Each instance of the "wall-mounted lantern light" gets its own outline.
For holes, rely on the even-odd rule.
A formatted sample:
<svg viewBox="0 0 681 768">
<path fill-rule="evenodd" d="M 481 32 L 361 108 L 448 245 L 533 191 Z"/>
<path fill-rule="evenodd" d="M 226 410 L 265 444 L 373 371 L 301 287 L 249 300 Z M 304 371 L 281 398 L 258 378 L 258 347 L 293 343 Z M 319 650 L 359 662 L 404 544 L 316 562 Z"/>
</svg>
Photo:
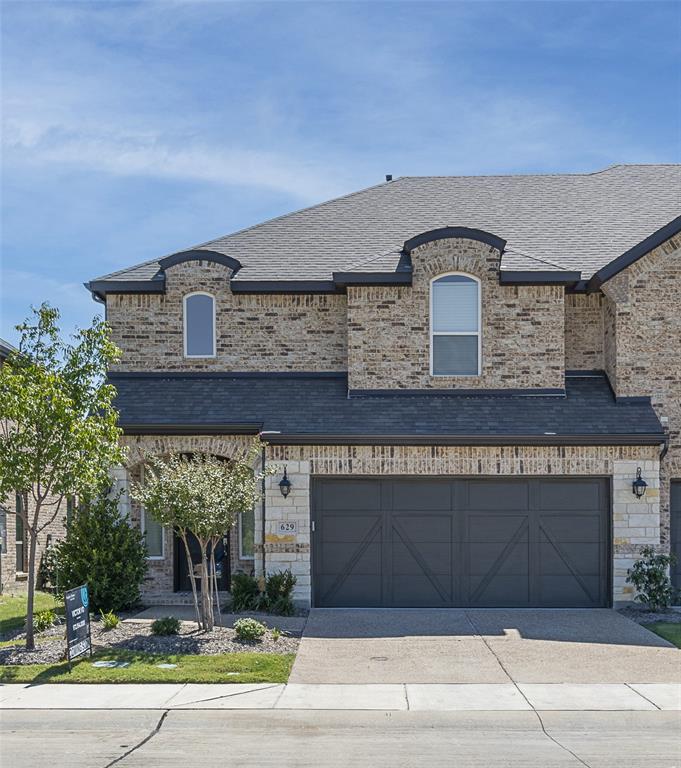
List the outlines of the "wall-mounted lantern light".
<svg viewBox="0 0 681 768">
<path fill-rule="evenodd" d="M 639 466 L 636 473 L 636 479 L 632 483 L 632 491 L 634 495 L 638 498 L 642 498 L 646 492 L 647 484 L 641 477 L 641 469 Z"/>
<path fill-rule="evenodd" d="M 283 477 L 279 483 L 279 487 L 282 495 L 285 499 L 289 495 L 292 485 L 287 475 L 287 470 L 284 466 L 284 473 Z"/>
</svg>

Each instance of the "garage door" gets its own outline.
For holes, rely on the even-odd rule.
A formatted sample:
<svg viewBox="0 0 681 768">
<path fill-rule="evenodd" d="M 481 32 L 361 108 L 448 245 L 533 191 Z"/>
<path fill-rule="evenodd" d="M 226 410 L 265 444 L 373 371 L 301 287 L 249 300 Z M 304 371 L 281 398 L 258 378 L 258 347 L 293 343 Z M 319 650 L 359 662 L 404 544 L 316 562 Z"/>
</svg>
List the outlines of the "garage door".
<svg viewBox="0 0 681 768">
<path fill-rule="evenodd" d="M 341 479 L 317 478 L 312 485 L 312 517 L 314 524 L 312 547 L 314 604 L 321 607 L 599 607 L 608 605 L 609 539 L 607 482 L 603 479 L 539 478 L 533 480 L 420 478 L 388 479 Z"/>
</svg>

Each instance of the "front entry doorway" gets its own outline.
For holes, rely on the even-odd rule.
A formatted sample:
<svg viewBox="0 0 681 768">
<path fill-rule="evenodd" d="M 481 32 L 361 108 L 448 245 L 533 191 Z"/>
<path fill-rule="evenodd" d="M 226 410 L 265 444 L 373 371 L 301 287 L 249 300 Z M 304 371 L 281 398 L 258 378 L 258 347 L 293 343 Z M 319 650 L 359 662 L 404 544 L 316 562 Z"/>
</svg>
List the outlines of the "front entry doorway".
<svg viewBox="0 0 681 768">
<path fill-rule="evenodd" d="M 181 539 L 175 534 L 174 539 L 174 588 L 176 592 L 192 592 L 192 587 L 185 548 Z M 229 591 L 231 579 L 230 544 L 230 533 L 226 533 L 215 549 L 215 559 L 219 591 Z M 195 565 L 200 562 L 200 546 L 197 538 L 190 534 L 188 540 L 192 559 Z M 201 588 L 200 578 L 196 578 L 197 591 Z M 207 555 L 210 556 L 210 549 Z"/>
</svg>

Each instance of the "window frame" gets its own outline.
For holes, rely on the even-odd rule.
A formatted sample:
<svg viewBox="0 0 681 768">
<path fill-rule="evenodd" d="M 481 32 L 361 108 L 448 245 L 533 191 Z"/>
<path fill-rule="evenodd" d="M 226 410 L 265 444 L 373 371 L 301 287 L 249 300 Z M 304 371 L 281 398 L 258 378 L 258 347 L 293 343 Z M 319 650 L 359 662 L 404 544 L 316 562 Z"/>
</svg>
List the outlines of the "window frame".
<svg viewBox="0 0 681 768">
<path fill-rule="evenodd" d="M 205 291 L 193 291 L 183 296 L 183 347 L 184 357 L 190 359 L 216 359 L 216 299 L 214 295 Z M 196 295 L 207 296 L 212 300 L 212 354 L 202 354 L 198 355 L 188 354 L 187 343 L 187 300 Z"/>
<path fill-rule="evenodd" d="M 255 561 L 255 535 L 254 538 L 254 551 L 252 555 L 245 555 L 243 552 L 243 513 L 240 513 L 239 515 L 238 532 L 239 542 L 239 560 L 251 561 Z M 255 533 L 255 509 L 253 510 L 254 524 L 254 535 Z"/>
<path fill-rule="evenodd" d="M 15 573 L 20 574 L 25 574 L 28 568 L 27 557 L 27 546 L 26 527 L 23 516 L 23 497 L 18 492 L 15 496 Z M 21 529 L 21 537 L 19 540 L 19 526 Z M 21 549 L 21 557 L 19 557 L 19 549 Z"/>
<path fill-rule="evenodd" d="M 153 561 L 161 561 L 166 559 L 166 527 L 158 522 L 161 527 L 161 555 L 147 555 L 146 559 Z M 146 511 L 143 505 L 140 505 L 140 528 L 146 544 Z M 142 485 L 144 482 L 144 468 L 142 465 L 140 472 L 140 478 Z"/>
<path fill-rule="evenodd" d="M 467 272 L 459 271 L 441 273 L 431 278 L 429 288 L 429 316 L 430 376 L 440 378 L 468 378 L 481 375 L 482 367 L 482 284 L 480 278 Z M 477 286 L 477 332 L 450 332 L 434 331 L 433 327 L 434 311 L 434 285 L 442 278 L 455 275 L 464 277 L 474 282 Z M 477 336 L 477 371 L 473 373 L 460 374 L 436 373 L 434 369 L 434 336 Z"/>
</svg>

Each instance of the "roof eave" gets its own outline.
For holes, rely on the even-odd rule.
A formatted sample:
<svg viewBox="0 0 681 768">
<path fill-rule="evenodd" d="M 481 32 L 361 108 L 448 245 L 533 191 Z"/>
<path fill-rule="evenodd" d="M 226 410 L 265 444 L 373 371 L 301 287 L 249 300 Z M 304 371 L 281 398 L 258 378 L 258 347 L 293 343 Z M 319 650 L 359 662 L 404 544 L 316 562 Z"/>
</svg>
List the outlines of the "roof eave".
<svg viewBox="0 0 681 768">
<path fill-rule="evenodd" d="M 505 270 L 501 269 L 499 273 L 499 283 L 502 285 L 556 285 L 569 287 L 573 287 L 580 281 L 581 275 L 580 271 L 534 270 Z"/>
</svg>

